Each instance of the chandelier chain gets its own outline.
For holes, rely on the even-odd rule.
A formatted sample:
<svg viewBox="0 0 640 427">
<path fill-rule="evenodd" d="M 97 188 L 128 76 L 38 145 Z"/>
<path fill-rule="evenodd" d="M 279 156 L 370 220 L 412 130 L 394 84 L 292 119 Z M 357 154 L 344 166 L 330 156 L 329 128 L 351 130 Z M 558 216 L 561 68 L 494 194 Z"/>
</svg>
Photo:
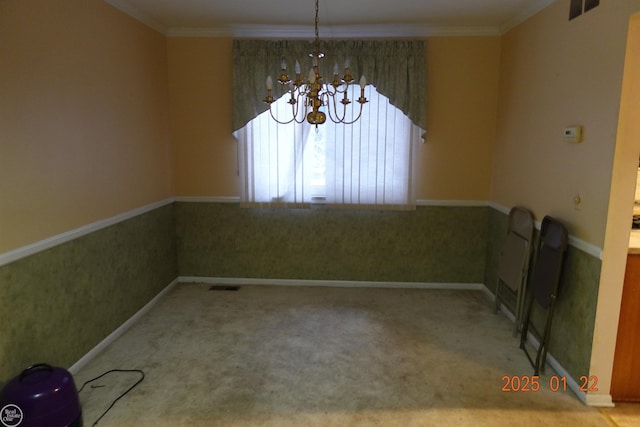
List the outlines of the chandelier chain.
<svg viewBox="0 0 640 427">
<path fill-rule="evenodd" d="M 320 45 L 319 38 L 319 0 L 316 0 L 315 5 L 315 42 L 316 54 L 318 54 L 320 48 L 319 43 Z"/>
</svg>

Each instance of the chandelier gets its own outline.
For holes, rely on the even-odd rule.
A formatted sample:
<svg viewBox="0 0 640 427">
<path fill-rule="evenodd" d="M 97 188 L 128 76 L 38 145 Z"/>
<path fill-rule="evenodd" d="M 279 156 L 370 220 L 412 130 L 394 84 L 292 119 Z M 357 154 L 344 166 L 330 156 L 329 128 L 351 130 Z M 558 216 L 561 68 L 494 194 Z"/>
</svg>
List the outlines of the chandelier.
<svg viewBox="0 0 640 427">
<path fill-rule="evenodd" d="M 295 80 L 291 80 L 288 75 L 286 61 L 282 59 L 280 74 L 277 80 L 282 86 L 286 86 L 290 97 L 288 102 L 291 106 L 292 117 L 286 121 L 281 121 L 275 117 L 271 105 L 276 101 L 272 95 L 273 83 L 271 76 L 266 79 L 267 95 L 263 102 L 268 104 L 271 117 L 280 124 L 287 124 L 293 122 L 302 123 L 305 119 L 309 123 L 316 126 L 325 123 L 328 116 L 333 123 L 353 124 L 361 117 L 363 105 L 368 101 L 364 95 L 366 80 L 363 74 L 360 79 L 360 97 L 356 100 L 360 104 L 357 116 L 347 118 L 347 107 L 351 102 L 348 97 L 348 90 L 354 79 L 351 74 L 348 58 L 345 62 L 344 76 L 340 78 L 337 62 L 334 67 L 332 82 L 327 83 L 320 73 L 319 64 L 324 55 L 320 50 L 320 43 L 318 25 L 318 0 L 315 1 L 315 39 L 313 45 L 313 52 L 309 54 L 311 58 L 312 65 L 307 78 L 302 81 L 300 63 L 296 60 L 295 67 Z M 339 111 L 337 98 L 342 97 L 339 102 L 342 106 Z M 327 113 L 321 111 L 321 107 L 326 107 Z"/>
</svg>

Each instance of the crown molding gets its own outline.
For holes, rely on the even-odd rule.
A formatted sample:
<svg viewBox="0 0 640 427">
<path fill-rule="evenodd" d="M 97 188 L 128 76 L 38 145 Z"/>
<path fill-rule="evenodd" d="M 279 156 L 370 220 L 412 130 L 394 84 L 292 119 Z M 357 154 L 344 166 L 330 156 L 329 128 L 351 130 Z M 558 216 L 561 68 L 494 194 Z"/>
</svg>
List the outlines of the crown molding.
<svg viewBox="0 0 640 427">
<path fill-rule="evenodd" d="M 500 34 L 504 34 L 535 15 L 542 10 L 546 8 L 558 0 L 537 0 L 532 2 L 529 6 L 520 13 L 504 23 L 499 27 Z"/>
<path fill-rule="evenodd" d="M 132 5 L 126 0 L 103 0 L 107 3 L 126 14 L 151 28 L 163 34 L 166 34 L 168 29 L 166 26 L 160 23 L 153 18 L 151 16 Z"/>
<path fill-rule="evenodd" d="M 534 0 L 532 4 L 516 16 L 499 26 L 472 26 L 468 27 L 454 26 L 437 26 L 426 24 L 396 24 L 319 26 L 323 39 L 365 38 L 421 38 L 443 36 L 453 37 L 458 36 L 499 36 L 525 21 L 558 0 Z M 258 39 L 304 39 L 312 37 L 314 33 L 313 26 L 288 25 L 262 25 L 242 24 L 200 28 L 184 27 L 168 27 L 155 20 L 152 16 L 135 7 L 127 0 L 103 0 L 107 3 L 153 29 L 169 37 L 251 38 Z"/>
<path fill-rule="evenodd" d="M 435 26 L 424 24 L 380 24 L 378 25 L 353 25 L 319 26 L 319 31 L 322 39 L 349 39 L 356 38 L 360 39 L 385 38 L 421 38 L 439 36 L 500 36 L 500 29 L 496 27 L 455 27 Z M 242 25 L 223 26 L 204 28 L 187 28 L 173 27 L 168 29 L 166 33 L 167 37 L 220 37 L 266 39 L 299 39 L 312 38 L 314 33 L 314 26 L 300 25 L 279 26 L 269 25 Z"/>
</svg>

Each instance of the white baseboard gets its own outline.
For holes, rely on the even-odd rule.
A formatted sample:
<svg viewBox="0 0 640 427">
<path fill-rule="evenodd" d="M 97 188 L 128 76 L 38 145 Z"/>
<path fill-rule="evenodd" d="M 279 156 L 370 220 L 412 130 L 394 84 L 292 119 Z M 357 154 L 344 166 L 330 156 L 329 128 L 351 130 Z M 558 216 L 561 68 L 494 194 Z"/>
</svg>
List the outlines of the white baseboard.
<svg viewBox="0 0 640 427">
<path fill-rule="evenodd" d="M 284 279 L 239 278 L 215 277 L 180 276 L 177 280 L 181 283 L 196 283 L 215 284 L 238 285 L 261 285 L 284 286 L 304 286 L 333 287 L 387 288 L 404 289 L 440 289 L 463 290 L 482 290 L 485 286 L 480 283 L 441 283 L 419 282 L 392 282 L 358 281 L 320 280 Z"/>
<path fill-rule="evenodd" d="M 581 387 L 556 359 L 549 353 L 547 353 L 547 366 L 549 366 L 556 372 L 558 376 L 566 378 L 567 387 L 577 396 L 580 401 L 589 406 L 598 407 L 614 407 L 611 394 L 590 394 L 580 390 Z M 515 321 L 515 315 L 502 303 L 500 310 L 511 322 Z M 536 349 L 539 345 L 539 340 L 531 334 L 528 334 L 527 339 L 528 343 Z M 492 302 L 495 302 L 495 296 L 484 284 L 482 291 Z"/>
<path fill-rule="evenodd" d="M 98 344 L 68 369 L 70 373 L 75 374 L 81 370 L 86 365 L 100 353 L 109 345 L 122 335 L 129 329 L 145 314 L 154 306 L 170 291 L 179 283 L 178 279 L 174 279 L 174 280 L 137 312 Z"/>
<path fill-rule="evenodd" d="M 586 393 L 586 399 L 585 403 L 589 406 L 598 407 L 616 407 L 612 400 L 612 396 L 609 394 L 600 394 Z"/>
<path fill-rule="evenodd" d="M 176 202 L 201 203 L 240 203 L 240 197 L 236 196 L 177 196 L 175 199 Z"/>
</svg>

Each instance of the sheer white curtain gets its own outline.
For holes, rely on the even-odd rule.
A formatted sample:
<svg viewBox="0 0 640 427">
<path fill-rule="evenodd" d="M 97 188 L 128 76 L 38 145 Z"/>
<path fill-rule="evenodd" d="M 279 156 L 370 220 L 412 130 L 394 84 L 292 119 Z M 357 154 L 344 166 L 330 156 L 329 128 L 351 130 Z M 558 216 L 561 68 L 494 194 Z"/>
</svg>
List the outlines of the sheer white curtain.
<svg viewBox="0 0 640 427">
<path fill-rule="evenodd" d="M 246 204 L 286 203 L 293 204 L 305 202 L 305 164 L 304 159 L 306 144 L 311 127 L 295 123 L 284 125 L 274 122 L 268 111 L 259 115 L 238 131 L 234 132 L 239 144 L 240 170 L 242 186 L 241 195 L 241 201 Z M 272 108 L 282 117 L 290 110 L 290 106 L 283 97 L 273 104 Z"/>
<path fill-rule="evenodd" d="M 259 115 L 234 134 L 239 141 L 242 185 L 241 199 L 244 206 L 278 205 L 306 206 L 312 203 L 324 203 L 328 205 L 373 208 L 415 209 L 414 176 L 415 172 L 414 151 L 423 131 L 417 126 L 401 111 L 390 103 L 386 97 L 378 93 L 374 86 L 368 85 L 365 96 L 370 100 L 364 107 L 361 119 L 352 125 L 333 124 L 330 120 L 316 128 L 306 123 L 281 125 L 272 119 L 268 111 Z M 291 107 L 284 96 L 273 104 L 274 114 L 282 119 L 290 117 Z M 356 99 L 359 95 L 359 87 L 355 84 L 350 99 Z M 359 108 L 358 103 L 352 103 L 352 107 Z"/>
</svg>

